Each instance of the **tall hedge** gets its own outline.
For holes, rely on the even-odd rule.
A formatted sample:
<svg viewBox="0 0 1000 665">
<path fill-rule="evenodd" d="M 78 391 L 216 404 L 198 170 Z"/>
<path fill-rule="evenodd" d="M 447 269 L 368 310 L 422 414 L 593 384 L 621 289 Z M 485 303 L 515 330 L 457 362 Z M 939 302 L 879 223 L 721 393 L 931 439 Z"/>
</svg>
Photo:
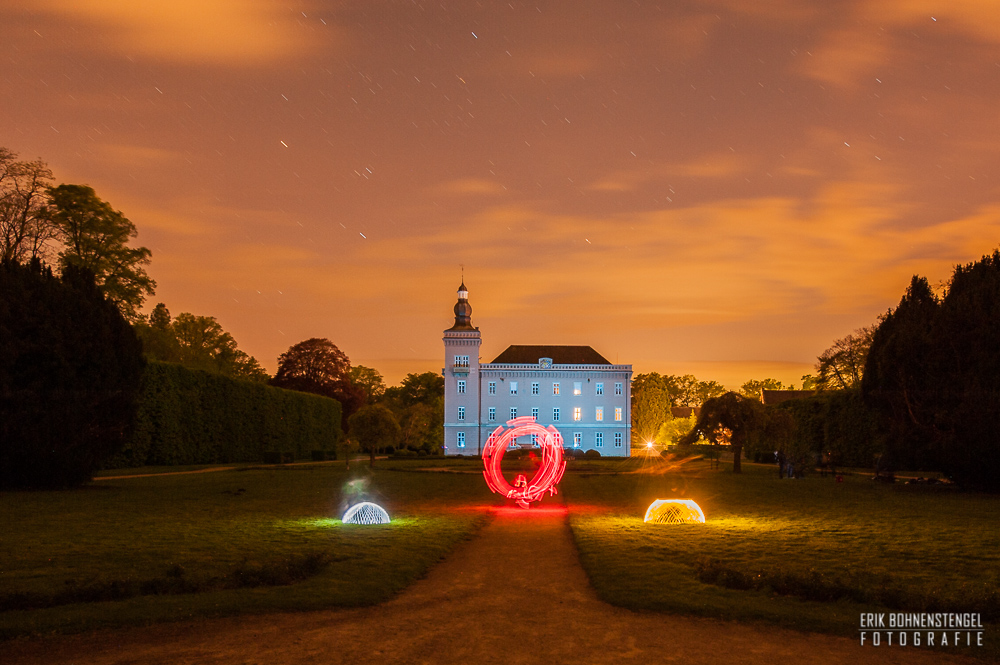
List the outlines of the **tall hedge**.
<svg viewBox="0 0 1000 665">
<path fill-rule="evenodd" d="M 169 363 L 149 362 L 143 375 L 142 390 L 133 434 L 123 451 L 105 464 L 106 469 L 150 465 L 172 465 L 247 462 L 261 462 L 265 451 L 292 453 L 297 458 L 307 458 L 312 450 L 334 451 L 341 435 L 341 405 L 336 400 L 245 381 Z"/>
<path fill-rule="evenodd" d="M 849 389 L 836 391 L 824 391 L 808 398 L 786 401 L 777 407 L 791 413 L 795 421 L 795 437 L 800 445 L 816 453 L 832 453 L 836 465 L 869 468 L 873 467 L 875 455 L 882 452 L 876 418 L 877 414 L 865 404 L 858 389 Z"/>
</svg>

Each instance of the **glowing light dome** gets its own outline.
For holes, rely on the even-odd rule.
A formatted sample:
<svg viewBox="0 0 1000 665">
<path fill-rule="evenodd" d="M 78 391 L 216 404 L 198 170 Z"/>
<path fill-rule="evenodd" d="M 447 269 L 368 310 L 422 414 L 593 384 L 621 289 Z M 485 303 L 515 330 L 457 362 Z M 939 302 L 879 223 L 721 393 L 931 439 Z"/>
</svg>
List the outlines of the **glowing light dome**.
<svg viewBox="0 0 1000 665">
<path fill-rule="evenodd" d="M 552 425 L 547 428 L 537 424 L 533 417 L 519 417 L 506 422 L 510 428 L 505 431 L 503 426 L 499 426 L 489 437 L 483 450 L 484 476 L 491 490 L 515 501 L 521 507 L 527 509 L 532 502 L 541 500 L 546 493 L 553 495 L 557 493 L 556 485 L 561 480 L 566 464 L 563 458 L 563 440 L 560 433 Z M 514 487 L 509 484 L 501 473 L 501 463 L 505 450 L 520 436 L 536 435 L 542 456 L 541 467 L 529 481 L 523 474 L 516 478 Z"/>
<path fill-rule="evenodd" d="M 644 522 L 666 524 L 691 523 L 705 523 L 704 513 L 697 503 L 692 500 L 674 499 L 657 499 L 649 506 L 645 515 Z"/>
<path fill-rule="evenodd" d="M 368 502 L 361 502 L 350 507 L 344 515 L 342 519 L 342 523 L 349 524 L 385 524 L 390 523 L 390 518 L 386 510 L 374 503 Z"/>
</svg>

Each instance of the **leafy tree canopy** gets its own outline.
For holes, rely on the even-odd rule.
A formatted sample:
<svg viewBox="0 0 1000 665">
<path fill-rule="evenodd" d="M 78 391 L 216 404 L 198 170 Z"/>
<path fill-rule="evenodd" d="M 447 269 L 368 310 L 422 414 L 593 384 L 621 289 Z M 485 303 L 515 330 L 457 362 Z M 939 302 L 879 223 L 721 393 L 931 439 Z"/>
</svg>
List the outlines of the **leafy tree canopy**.
<svg viewBox="0 0 1000 665">
<path fill-rule="evenodd" d="M 741 457 L 742 449 L 761 422 L 764 407 L 759 402 L 734 392 L 728 392 L 721 396 L 711 398 L 703 404 L 694 427 L 689 434 L 681 439 L 681 443 L 692 444 L 703 438 L 713 443 L 731 444 L 734 456 L 734 473 L 741 473 Z"/>
<path fill-rule="evenodd" d="M 224 330 L 214 317 L 198 316 L 188 313 L 181 313 L 172 322 L 169 311 L 163 303 L 158 303 L 146 321 L 140 321 L 135 325 L 136 331 L 143 343 L 144 352 L 149 359 L 177 363 L 193 368 L 220 373 L 231 377 L 266 383 L 270 377 L 256 359 L 239 349 L 233 336 Z"/>
<path fill-rule="evenodd" d="M 752 379 L 747 381 L 740 387 L 740 394 L 750 399 L 760 402 L 763 390 L 794 390 L 795 386 L 791 384 L 785 385 L 781 381 L 771 378 L 761 379 L 763 380 Z"/>
<path fill-rule="evenodd" d="M 278 368 L 275 376 L 270 380 L 270 384 L 279 387 L 322 395 L 336 399 L 343 405 L 343 418 L 342 425 L 346 431 L 349 427 L 349 417 L 364 404 L 365 394 L 362 389 L 352 383 L 350 362 L 347 356 L 334 344 L 326 338 L 310 338 L 294 345 L 278 358 Z"/>
<path fill-rule="evenodd" d="M 58 255 L 61 268 L 72 265 L 84 268 L 94 274 L 98 287 L 119 309 L 127 320 L 135 322 L 139 317 L 139 310 L 147 295 L 152 295 L 156 284 L 146 273 L 145 266 L 150 263 L 151 251 L 144 247 L 133 248 L 127 244 L 138 235 L 134 224 L 123 215 L 97 196 L 94 190 L 87 186 L 64 184 L 48 190 L 52 219 L 60 230 L 64 248 Z"/>
<path fill-rule="evenodd" d="M 370 453 L 370 466 L 374 465 L 376 452 L 395 445 L 400 438 L 400 427 L 392 411 L 383 405 L 371 404 L 360 408 L 348 418 L 352 438 L 358 441 L 362 449 Z"/>
<path fill-rule="evenodd" d="M 383 395 L 386 389 L 382 375 L 375 369 L 360 365 L 350 368 L 350 378 L 353 385 L 359 388 L 364 392 L 366 403 L 373 403 L 378 401 Z"/>
</svg>

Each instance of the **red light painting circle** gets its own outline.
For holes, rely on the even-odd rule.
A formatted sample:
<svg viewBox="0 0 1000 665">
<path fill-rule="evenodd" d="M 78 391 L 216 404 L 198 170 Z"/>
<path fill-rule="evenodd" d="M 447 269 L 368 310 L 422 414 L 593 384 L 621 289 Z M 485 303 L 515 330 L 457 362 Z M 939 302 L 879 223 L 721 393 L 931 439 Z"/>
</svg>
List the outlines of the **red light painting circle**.
<svg viewBox="0 0 1000 665">
<path fill-rule="evenodd" d="M 553 495 L 557 493 L 556 486 L 561 479 L 565 470 L 565 462 L 563 458 L 563 439 L 554 426 L 544 427 L 536 423 L 534 417 L 526 416 L 506 421 L 510 429 L 505 430 L 502 425 L 491 433 L 485 445 L 483 453 L 485 479 L 491 490 L 510 499 L 514 499 L 518 505 L 525 509 L 529 508 L 531 502 L 540 501 L 546 493 Z M 542 456 L 541 466 L 529 482 L 523 474 L 518 476 L 513 487 L 508 483 L 501 471 L 501 463 L 507 447 L 519 436 L 537 435 L 537 440 Z"/>
</svg>

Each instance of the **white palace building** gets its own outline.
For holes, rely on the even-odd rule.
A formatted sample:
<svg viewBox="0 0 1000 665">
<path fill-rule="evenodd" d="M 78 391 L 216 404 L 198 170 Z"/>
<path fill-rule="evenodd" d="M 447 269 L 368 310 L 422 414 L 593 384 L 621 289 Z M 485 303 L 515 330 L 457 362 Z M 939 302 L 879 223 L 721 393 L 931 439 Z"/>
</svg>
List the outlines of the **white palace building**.
<svg viewBox="0 0 1000 665">
<path fill-rule="evenodd" d="M 445 381 L 444 451 L 446 455 L 480 455 L 490 433 L 510 419 L 521 416 L 532 416 L 543 426 L 554 425 L 562 435 L 565 447 L 599 451 L 602 456 L 629 456 L 631 424 L 630 399 L 631 365 L 612 364 L 589 346 L 510 346 L 490 363 L 480 363 L 481 333 L 471 322 L 472 308 L 468 301 L 468 292 L 463 282 L 458 291 L 454 326 L 444 331 L 445 363 L 443 374 Z M 531 445 L 531 441 L 518 441 L 518 445 Z"/>
</svg>

